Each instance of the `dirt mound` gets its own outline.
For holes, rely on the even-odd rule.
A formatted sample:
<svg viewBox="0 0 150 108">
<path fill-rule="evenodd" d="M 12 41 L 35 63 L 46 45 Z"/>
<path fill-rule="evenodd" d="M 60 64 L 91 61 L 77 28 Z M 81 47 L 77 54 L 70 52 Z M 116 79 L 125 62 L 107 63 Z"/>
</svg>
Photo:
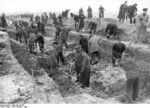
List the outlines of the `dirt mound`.
<svg viewBox="0 0 150 108">
<path fill-rule="evenodd" d="M 117 95 L 121 94 L 119 93 L 121 92 L 125 92 L 122 90 L 125 90 L 125 86 L 126 80 L 125 72 L 122 70 L 118 68 L 113 68 L 110 66 L 105 69 L 101 71 L 97 71 L 96 74 L 97 72 L 97 78 L 99 78 L 92 82 L 93 89 L 97 89 L 98 91 L 102 91 L 108 95 L 110 97 Z"/>
</svg>

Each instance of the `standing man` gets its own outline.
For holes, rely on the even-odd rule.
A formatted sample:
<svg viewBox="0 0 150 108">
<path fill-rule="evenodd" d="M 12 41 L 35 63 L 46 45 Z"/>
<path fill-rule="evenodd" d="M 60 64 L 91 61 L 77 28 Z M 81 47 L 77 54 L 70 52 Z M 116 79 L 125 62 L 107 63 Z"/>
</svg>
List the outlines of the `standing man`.
<svg viewBox="0 0 150 108">
<path fill-rule="evenodd" d="M 148 42 L 147 37 L 147 29 L 149 22 L 149 15 L 147 13 L 148 8 L 144 8 L 143 11 L 143 13 L 138 16 L 139 22 L 138 21 L 137 35 L 136 42 L 144 42 L 144 43 Z"/>
<path fill-rule="evenodd" d="M 121 22 L 124 22 L 124 20 L 126 17 L 128 8 L 127 3 L 127 1 L 124 2 L 126 3 L 121 4 L 119 11 L 119 16 L 118 14 L 119 22 L 123 21 Z"/>
<path fill-rule="evenodd" d="M 34 33 L 30 33 L 30 36 L 28 40 L 28 45 L 30 53 L 33 53 L 35 41 L 35 34 Z"/>
<path fill-rule="evenodd" d="M 80 14 L 79 17 L 79 32 L 81 29 L 81 32 L 84 27 L 84 21 L 85 17 L 84 14 Z"/>
<path fill-rule="evenodd" d="M 80 46 L 76 46 L 75 48 L 76 52 L 75 57 L 75 67 L 77 78 L 78 79 L 74 82 L 79 82 L 79 77 L 82 66 L 83 57 L 82 56 L 81 47 Z"/>
<path fill-rule="evenodd" d="M 128 7 L 128 15 L 130 19 L 130 24 L 137 22 L 135 21 L 135 17 L 137 14 L 137 4 L 135 2 L 135 4 Z"/>
<path fill-rule="evenodd" d="M 122 67 L 123 69 L 126 73 L 126 79 L 127 77 L 126 86 L 126 94 L 128 102 L 129 103 L 133 103 L 134 100 L 135 102 L 138 97 L 139 85 L 139 69 L 138 69 L 139 67 L 135 60 L 134 55 L 135 57 L 135 55 L 131 49 L 128 49 L 125 53 L 123 58 L 122 61 Z"/>
<path fill-rule="evenodd" d="M 84 14 L 82 6 L 81 9 L 79 11 L 79 15 Z"/>
<path fill-rule="evenodd" d="M 56 41 L 59 37 L 61 30 L 61 25 L 57 25 L 56 27 L 55 36 Z"/>
<path fill-rule="evenodd" d="M 83 57 L 81 70 L 80 73 L 80 78 L 81 88 L 89 87 L 90 85 L 90 71 L 91 73 L 90 59 L 88 55 L 87 55 L 85 51 L 82 51 L 82 57 Z"/>
<path fill-rule="evenodd" d="M 88 18 L 88 19 L 92 18 L 92 8 L 89 6 L 87 11 L 88 15 L 87 14 Z"/>
<path fill-rule="evenodd" d="M 65 65 L 65 62 L 63 54 L 63 47 L 61 45 L 60 46 L 58 42 L 55 42 L 54 41 L 53 46 L 56 50 L 58 52 L 57 61 L 59 67 L 59 65 L 60 61 L 59 63 L 60 60 L 58 59 L 61 59 L 62 64 Z"/>
<path fill-rule="evenodd" d="M 69 33 L 71 29 L 65 28 L 61 28 L 61 29 L 58 40 L 60 42 L 58 42 L 62 47 L 63 45 L 64 44 L 67 49 L 68 47 L 67 41 Z"/>
<path fill-rule="evenodd" d="M 58 23 L 57 20 L 56 15 L 57 14 L 53 13 L 53 21 L 55 28 Z"/>
<path fill-rule="evenodd" d="M 1 20 L 2 26 L 2 28 L 6 28 L 7 26 L 6 17 L 5 19 L 5 14 L 2 14 Z"/>
<path fill-rule="evenodd" d="M 121 64 L 121 60 L 122 56 L 126 49 L 126 46 L 122 43 L 121 43 L 120 39 L 119 42 L 114 44 L 112 48 L 112 63 L 113 67 L 115 67 L 116 59 L 119 63 L 120 66 Z"/>
<path fill-rule="evenodd" d="M 45 42 L 41 32 L 40 32 L 38 33 L 37 34 L 37 40 L 36 38 L 35 42 L 38 42 L 41 53 L 43 53 L 44 45 Z"/>
<path fill-rule="evenodd" d="M 88 55 L 88 39 L 87 39 L 82 35 L 80 35 L 79 45 L 80 45 L 82 50 L 84 50 Z"/>
<path fill-rule="evenodd" d="M 99 10 L 99 18 L 104 18 L 104 10 L 105 12 L 104 6 L 103 8 L 101 4 Z"/>
<path fill-rule="evenodd" d="M 57 18 L 60 25 L 64 25 L 63 24 L 62 18 L 63 18 L 61 14 L 57 17 Z"/>
</svg>

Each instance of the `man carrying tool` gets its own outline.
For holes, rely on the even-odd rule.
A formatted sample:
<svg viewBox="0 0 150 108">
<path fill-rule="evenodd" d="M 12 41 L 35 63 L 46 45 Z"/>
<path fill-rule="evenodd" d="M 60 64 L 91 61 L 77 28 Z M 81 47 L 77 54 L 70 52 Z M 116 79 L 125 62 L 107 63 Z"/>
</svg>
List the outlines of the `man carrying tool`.
<svg viewBox="0 0 150 108">
<path fill-rule="evenodd" d="M 134 100 L 135 102 L 138 97 L 139 85 L 139 71 L 138 67 L 141 66 L 137 64 L 139 63 L 136 63 L 134 56 L 135 56 L 134 52 L 130 49 L 127 49 L 125 53 L 124 52 L 124 57 L 122 59 L 122 67 L 123 69 L 126 73 L 126 79 L 127 77 L 126 86 L 126 94 L 128 102 L 129 103 L 133 103 Z"/>
<path fill-rule="evenodd" d="M 122 43 L 121 43 L 120 39 L 119 42 L 114 44 L 112 48 L 112 64 L 114 68 L 115 66 L 116 61 L 118 61 L 119 65 L 121 65 L 120 61 L 121 62 L 122 55 L 125 51 L 126 50 L 126 46 Z"/>
</svg>

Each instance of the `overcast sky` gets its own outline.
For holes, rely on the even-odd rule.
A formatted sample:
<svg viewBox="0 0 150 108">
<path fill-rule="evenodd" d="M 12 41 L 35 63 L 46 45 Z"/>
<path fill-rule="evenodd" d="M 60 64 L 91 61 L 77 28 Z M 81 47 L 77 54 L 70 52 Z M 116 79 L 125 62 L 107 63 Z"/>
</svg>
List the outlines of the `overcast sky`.
<svg viewBox="0 0 150 108">
<path fill-rule="evenodd" d="M 86 11 L 88 6 L 90 5 L 92 8 L 94 12 L 98 12 L 98 9 L 100 5 L 103 5 L 106 11 L 104 12 L 109 13 L 109 12 L 114 14 L 118 13 L 118 10 L 120 6 L 125 0 L 0 0 L 0 13 L 4 13 L 23 12 L 34 12 L 49 11 L 53 11 L 59 12 L 65 9 L 66 9 L 70 8 L 72 12 L 78 12 L 79 8 L 83 7 L 84 11 Z M 142 9 L 142 8 L 147 7 L 148 9 L 150 6 L 150 0 L 127 0 L 129 5 L 136 3 L 138 4 L 138 12 L 140 13 Z M 148 13 L 150 13 L 150 9 L 148 11 Z"/>
</svg>

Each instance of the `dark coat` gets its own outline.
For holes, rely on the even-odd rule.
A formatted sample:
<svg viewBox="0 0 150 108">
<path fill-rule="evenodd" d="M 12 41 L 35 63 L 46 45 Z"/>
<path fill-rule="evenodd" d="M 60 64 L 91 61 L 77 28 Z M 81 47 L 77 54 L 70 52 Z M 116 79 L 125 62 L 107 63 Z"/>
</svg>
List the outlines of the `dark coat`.
<svg viewBox="0 0 150 108">
<path fill-rule="evenodd" d="M 1 18 L 1 23 L 2 27 L 7 27 L 7 23 L 5 17 L 3 15 Z"/>
<path fill-rule="evenodd" d="M 112 23 L 109 23 L 106 28 L 105 32 L 107 35 L 107 33 L 110 35 L 117 35 L 118 28 L 116 24 Z M 110 33 L 108 33 L 108 32 L 109 32 Z"/>
<path fill-rule="evenodd" d="M 128 6 L 124 4 L 123 3 L 120 7 L 118 18 L 123 19 L 125 19 L 125 15 L 127 11 L 128 7 Z"/>
<path fill-rule="evenodd" d="M 88 54 L 88 40 L 84 37 L 82 37 L 79 42 L 79 44 L 80 44 L 82 49 Z"/>
</svg>

